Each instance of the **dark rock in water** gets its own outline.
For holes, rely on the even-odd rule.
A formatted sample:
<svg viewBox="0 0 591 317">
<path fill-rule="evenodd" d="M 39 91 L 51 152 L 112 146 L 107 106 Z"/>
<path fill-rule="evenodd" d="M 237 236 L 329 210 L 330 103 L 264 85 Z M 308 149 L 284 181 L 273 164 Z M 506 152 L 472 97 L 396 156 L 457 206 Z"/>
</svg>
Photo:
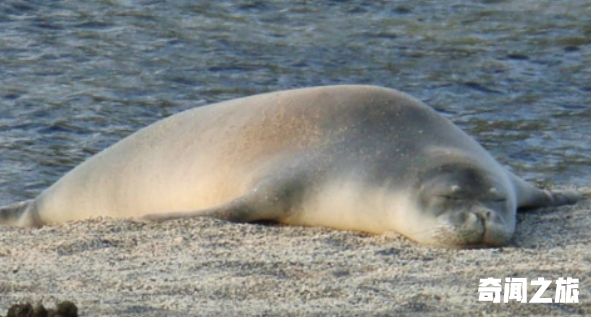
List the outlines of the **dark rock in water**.
<svg viewBox="0 0 591 317">
<path fill-rule="evenodd" d="M 10 307 L 7 313 L 7 317 L 78 317 L 78 308 L 73 302 L 69 301 L 64 301 L 57 304 L 56 308 L 48 310 L 41 304 L 34 306 L 29 303 L 21 304 L 15 304 Z"/>
</svg>

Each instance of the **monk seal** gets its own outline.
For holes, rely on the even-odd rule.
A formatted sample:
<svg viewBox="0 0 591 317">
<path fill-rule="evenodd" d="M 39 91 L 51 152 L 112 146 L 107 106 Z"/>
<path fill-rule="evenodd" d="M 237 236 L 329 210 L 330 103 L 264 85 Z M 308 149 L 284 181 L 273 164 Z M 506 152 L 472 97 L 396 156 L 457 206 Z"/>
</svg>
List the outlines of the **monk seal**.
<svg viewBox="0 0 591 317">
<path fill-rule="evenodd" d="M 423 244 L 455 248 L 506 245 L 514 233 L 517 208 L 553 206 L 575 203 L 580 195 L 573 191 L 550 191 L 538 189 L 505 169 L 478 143 L 440 114 L 411 96 L 395 90 L 371 86 L 343 85 L 309 88 L 267 93 L 195 108 L 171 116 L 138 131 L 83 162 L 34 199 L 3 208 L 0 212 L 0 223 L 21 226 L 37 226 L 99 216 L 161 220 L 185 217 L 210 216 L 237 222 L 272 221 L 289 225 L 321 226 L 379 234 L 395 232 Z"/>
</svg>

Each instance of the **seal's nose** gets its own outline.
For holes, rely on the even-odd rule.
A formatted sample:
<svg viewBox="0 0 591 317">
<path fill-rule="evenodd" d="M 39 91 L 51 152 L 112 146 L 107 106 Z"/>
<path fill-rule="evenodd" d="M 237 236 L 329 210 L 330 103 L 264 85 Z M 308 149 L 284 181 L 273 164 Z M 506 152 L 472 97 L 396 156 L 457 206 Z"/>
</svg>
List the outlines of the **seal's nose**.
<svg viewBox="0 0 591 317">
<path fill-rule="evenodd" d="M 513 232 L 509 232 L 503 229 L 507 226 L 503 224 L 501 219 L 492 210 L 484 208 L 479 208 L 472 211 L 472 214 L 477 220 L 478 225 L 474 226 L 475 229 L 480 230 L 481 235 L 478 242 L 484 245 L 493 246 L 500 246 L 506 244 Z"/>
<path fill-rule="evenodd" d="M 478 209 L 472 212 L 479 218 L 483 225 L 486 225 L 487 222 L 491 220 L 492 215 L 492 211 L 488 209 Z"/>
<path fill-rule="evenodd" d="M 493 214 L 490 210 L 483 208 L 479 208 L 477 209 L 471 210 L 464 213 L 464 228 L 471 234 L 468 234 L 472 237 L 470 242 L 475 244 L 482 243 L 486 240 L 488 223 L 490 223 Z"/>
<path fill-rule="evenodd" d="M 466 211 L 463 215 L 464 221 L 467 226 L 472 227 L 485 227 L 487 222 L 491 220 L 492 216 L 492 212 L 487 209 L 483 209 L 479 208 L 474 210 Z"/>
</svg>

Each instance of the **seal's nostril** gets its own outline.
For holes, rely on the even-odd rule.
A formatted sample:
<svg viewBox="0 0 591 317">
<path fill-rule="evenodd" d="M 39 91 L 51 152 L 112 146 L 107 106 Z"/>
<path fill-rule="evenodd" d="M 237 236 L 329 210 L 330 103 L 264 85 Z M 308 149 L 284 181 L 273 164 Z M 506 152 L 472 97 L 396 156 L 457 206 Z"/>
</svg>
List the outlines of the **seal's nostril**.
<svg viewBox="0 0 591 317">
<path fill-rule="evenodd" d="M 493 214 L 491 210 L 485 209 L 481 209 L 474 211 L 475 215 L 480 218 L 483 222 L 487 221 L 491 219 Z"/>
<path fill-rule="evenodd" d="M 476 212 L 476 215 L 483 224 L 485 223 L 487 218 L 486 217 L 482 212 Z"/>
<path fill-rule="evenodd" d="M 469 211 L 462 213 L 461 217 L 461 221 L 465 223 L 467 225 L 474 228 L 480 228 L 486 225 L 487 221 L 486 217 L 485 216 L 481 211 L 477 210 L 475 211 Z"/>
<path fill-rule="evenodd" d="M 490 212 L 489 212 L 485 210 L 474 210 L 472 211 L 467 213 L 466 216 L 466 221 L 470 222 L 474 226 L 479 228 L 483 228 L 483 229 L 487 227 L 487 223 L 489 222 Z"/>
</svg>

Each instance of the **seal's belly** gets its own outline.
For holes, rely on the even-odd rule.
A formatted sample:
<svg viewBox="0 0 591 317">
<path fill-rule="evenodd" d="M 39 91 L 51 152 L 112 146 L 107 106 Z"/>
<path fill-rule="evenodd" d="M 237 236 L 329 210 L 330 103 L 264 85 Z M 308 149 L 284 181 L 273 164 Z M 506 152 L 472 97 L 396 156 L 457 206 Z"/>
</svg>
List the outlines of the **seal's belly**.
<svg viewBox="0 0 591 317">
<path fill-rule="evenodd" d="M 402 191 L 398 192 L 393 192 L 382 186 L 373 186 L 359 179 L 341 180 L 327 183 L 314 192 L 308 193 L 306 198 L 301 201 L 305 203 L 281 222 L 290 225 L 321 226 L 344 230 L 362 231 L 371 233 L 380 234 L 391 231 L 398 231 L 399 227 L 404 225 L 403 219 L 405 214 L 413 212 L 415 207 L 411 202 L 408 195 Z"/>
</svg>

